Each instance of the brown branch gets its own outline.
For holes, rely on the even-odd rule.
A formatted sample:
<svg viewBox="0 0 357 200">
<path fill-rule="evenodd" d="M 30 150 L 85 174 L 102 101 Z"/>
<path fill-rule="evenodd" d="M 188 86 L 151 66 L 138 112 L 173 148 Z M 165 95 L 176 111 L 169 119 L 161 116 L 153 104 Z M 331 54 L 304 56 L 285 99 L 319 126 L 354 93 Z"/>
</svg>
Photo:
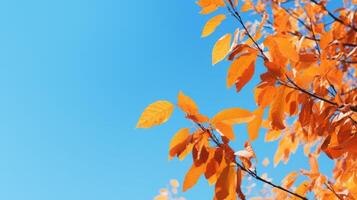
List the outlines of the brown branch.
<svg viewBox="0 0 357 200">
<path fill-rule="evenodd" d="M 338 105 L 337 103 L 327 99 L 319 96 L 302 88 L 293 81 L 292 80 L 291 78 L 286 75 L 287 80 L 288 78 L 289 83 L 290 83 L 294 86 L 292 87 L 308 95 L 325 102 L 335 106 L 339 106 Z"/>
<path fill-rule="evenodd" d="M 323 9 L 324 10 L 328 13 L 328 15 L 336 21 L 342 24 L 351 28 L 356 32 L 357 32 L 357 28 L 353 26 L 350 24 L 345 23 L 343 20 L 338 17 L 337 17 L 326 8 L 323 4 L 319 3 L 315 0 L 309 0 L 312 2 L 317 5 L 321 6 Z"/>
<path fill-rule="evenodd" d="M 245 167 L 234 159 L 235 164 L 242 170 L 249 174 L 249 175 L 257 180 L 261 181 L 275 188 L 277 188 L 290 194 L 304 200 L 308 200 L 307 198 L 303 196 L 293 192 L 287 189 L 273 183 L 261 177 L 255 172 Z M 201 124 L 196 122 L 197 126 L 203 131 L 208 133 L 213 142 L 219 147 L 221 147 L 223 144 L 219 142 L 218 138 L 217 137 L 211 130 L 206 128 Z"/>
<path fill-rule="evenodd" d="M 264 53 L 264 52 L 259 45 L 252 36 L 247 28 L 244 23 L 240 15 L 235 8 L 231 3 L 226 4 L 226 6 L 228 10 L 238 21 L 244 29 L 250 39 L 255 45 L 260 52 L 264 58 L 264 60 L 269 60 L 267 56 Z"/>
</svg>

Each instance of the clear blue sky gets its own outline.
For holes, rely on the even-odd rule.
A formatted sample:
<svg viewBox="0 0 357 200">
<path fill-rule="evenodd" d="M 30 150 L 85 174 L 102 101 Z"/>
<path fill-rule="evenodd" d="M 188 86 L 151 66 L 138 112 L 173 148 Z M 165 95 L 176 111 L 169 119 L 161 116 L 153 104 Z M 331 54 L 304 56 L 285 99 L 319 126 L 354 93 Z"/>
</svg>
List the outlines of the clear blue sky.
<svg viewBox="0 0 357 200">
<path fill-rule="evenodd" d="M 238 106 L 253 110 L 255 106 L 251 94 L 253 83 L 257 83 L 257 78 L 239 94 L 225 88 L 225 80 L 228 62 L 211 67 L 210 52 L 214 41 L 227 30 L 232 30 L 232 18 L 208 39 L 200 39 L 201 29 L 210 16 L 198 15 L 199 9 L 194 1 L 172 0 L 141 1 L 117 0 L 65 0 L 59 1 L 37 0 L 3 0 L 0 5 L 0 199 L 13 200 L 93 200 L 150 199 L 156 195 L 158 190 L 166 185 L 171 178 L 176 178 L 181 182 L 191 163 L 190 157 L 185 162 L 167 161 L 169 140 L 180 127 L 191 126 L 183 118 L 183 114 L 176 110 L 170 121 L 161 127 L 145 130 L 134 128 L 140 114 L 148 104 L 159 99 L 176 100 L 178 91 L 182 90 L 197 102 L 202 112 L 211 116 L 221 109 Z M 306 167 L 306 159 L 297 153 L 287 165 L 280 165 L 274 169 L 271 165 L 265 170 L 277 183 L 288 170 Z M 198 186 L 183 195 L 188 199 L 210 199 L 213 191 L 204 180 L 200 180 Z M 272 156 L 276 143 L 265 144 L 261 138 L 252 144 L 261 160 L 266 156 Z M 237 141 L 234 145 L 237 151 L 247 138 L 244 126 L 236 128 Z M 263 71 L 263 66 L 257 65 L 258 71 Z"/>
</svg>

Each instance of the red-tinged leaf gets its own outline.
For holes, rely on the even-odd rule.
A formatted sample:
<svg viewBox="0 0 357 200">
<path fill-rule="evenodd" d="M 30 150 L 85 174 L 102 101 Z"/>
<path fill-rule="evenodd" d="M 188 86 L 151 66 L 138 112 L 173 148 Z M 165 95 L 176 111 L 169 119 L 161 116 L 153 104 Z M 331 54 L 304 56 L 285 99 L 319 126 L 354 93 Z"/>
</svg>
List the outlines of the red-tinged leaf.
<svg viewBox="0 0 357 200">
<path fill-rule="evenodd" d="M 258 109 L 253 112 L 253 113 L 255 116 L 255 118 L 251 121 L 248 123 L 247 128 L 249 137 L 251 141 L 254 141 L 257 137 L 258 139 L 259 130 L 263 119 L 264 109 L 260 107 Z"/>
<path fill-rule="evenodd" d="M 315 155 L 311 154 L 309 154 L 309 162 L 312 174 L 313 173 L 319 173 L 318 161 L 317 160 Z"/>
<path fill-rule="evenodd" d="M 243 178 L 242 173 L 243 173 L 240 167 L 238 167 L 236 175 L 236 192 L 238 196 L 241 200 L 245 200 L 245 196 L 241 189 L 242 181 L 242 176 Z"/>
<path fill-rule="evenodd" d="M 237 92 L 239 92 L 251 79 L 254 73 L 255 63 L 255 61 L 257 54 L 253 53 L 250 54 L 242 55 L 232 62 L 232 63 L 228 71 L 227 80 L 226 78 L 227 87 L 229 88 L 234 84 L 236 84 Z"/>
<path fill-rule="evenodd" d="M 182 128 L 175 134 L 170 143 L 169 150 L 169 159 L 171 159 L 175 156 L 178 155 L 185 150 L 186 147 L 190 141 L 189 142 L 190 137 L 189 128 Z"/>
<path fill-rule="evenodd" d="M 196 166 L 193 164 L 187 173 L 184 180 L 183 186 L 183 190 L 184 192 L 189 189 L 193 187 L 197 182 L 204 171 L 205 167 L 205 165 Z"/>
<path fill-rule="evenodd" d="M 272 123 L 271 125 L 273 129 L 275 129 L 280 130 L 285 128 L 284 122 L 284 118 L 285 94 L 285 86 L 280 86 L 270 108 L 269 117 Z"/>
<path fill-rule="evenodd" d="M 287 189 L 290 189 L 292 187 L 296 180 L 298 176 L 298 173 L 296 172 L 292 172 L 290 173 L 284 177 L 285 178 L 281 181 L 282 185 L 283 186 Z"/>
<path fill-rule="evenodd" d="M 244 109 L 238 108 L 228 108 L 230 109 L 226 109 L 218 113 L 212 118 L 211 123 L 214 124 L 221 122 L 231 125 L 235 124 L 244 123 L 248 122 L 254 119 L 255 116 L 249 111 Z"/>
<path fill-rule="evenodd" d="M 219 200 L 228 199 L 235 199 L 236 189 L 236 173 L 235 168 L 233 164 L 230 164 L 223 170 L 217 181 L 215 189 L 215 198 Z"/>
</svg>

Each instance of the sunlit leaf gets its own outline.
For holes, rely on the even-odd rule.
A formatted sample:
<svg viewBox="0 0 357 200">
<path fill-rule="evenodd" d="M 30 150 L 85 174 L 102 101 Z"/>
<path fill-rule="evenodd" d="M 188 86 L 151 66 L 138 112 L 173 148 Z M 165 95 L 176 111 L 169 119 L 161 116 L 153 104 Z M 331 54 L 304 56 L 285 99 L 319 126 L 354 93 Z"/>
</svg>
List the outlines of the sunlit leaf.
<svg viewBox="0 0 357 200">
<path fill-rule="evenodd" d="M 163 101 L 161 100 L 149 105 L 144 111 L 141 115 L 138 122 L 136 126 L 138 128 L 149 128 L 156 125 L 159 125 L 167 121 L 170 117 L 172 113 L 174 108 L 173 104 L 167 101 Z"/>
<path fill-rule="evenodd" d="M 215 44 L 212 51 L 212 64 L 214 65 L 221 61 L 226 57 L 230 50 L 231 34 L 226 34 L 220 38 Z"/>
</svg>

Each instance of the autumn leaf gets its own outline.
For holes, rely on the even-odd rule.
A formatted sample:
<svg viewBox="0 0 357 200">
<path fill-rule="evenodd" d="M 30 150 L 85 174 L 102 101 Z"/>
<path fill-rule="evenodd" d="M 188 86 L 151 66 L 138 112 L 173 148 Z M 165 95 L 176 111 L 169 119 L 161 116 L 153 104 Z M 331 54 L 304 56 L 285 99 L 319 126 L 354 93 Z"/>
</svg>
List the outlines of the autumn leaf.
<svg viewBox="0 0 357 200">
<path fill-rule="evenodd" d="M 221 61 L 226 57 L 230 50 L 231 34 L 226 34 L 220 38 L 215 44 L 212 51 L 212 65 L 214 65 Z"/>
<path fill-rule="evenodd" d="M 226 17 L 223 13 L 212 18 L 208 21 L 207 22 L 204 27 L 201 35 L 202 37 L 206 37 L 213 33 L 215 30 L 221 23 Z M 216 9 L 217 9 L 217 6 L 213 5 L 207 7 L 206 6 L 202 12 L 205 14 L 211 12 Z"/>
<path fill-rule="evenodd" d="M 284 122 L 284 106 L 285 106 L 284 102 L 285 96 L 285 92 L 286 88 L 282 86 L 281 85 L 278 89 L 278 91 L 270 108 L 269 117 L 271 120 L 271 124 L 273 129 L 277 129 L 277 130 L 286 128 L 285 127 Z"/>
<path fill-rule="evenodd" d="M 254 63 L 256 58 L 256 54 L 252 53 L 248 54 L 246 54 L 239 57 L 233 61 L 228 71 L 227 79 L 227 87 L 229 88 L 234 84 L 236 84 L 237 92 L 239 92 L 251 79 L 254 73 Z"/>
<path fill-rule="evenodd" d="M 259 130 L 263 119 L 264 109 L 259 107 L 258 109 L 253 112 L 253 113 L 255 116 L 253 120 L 248 123 L 247 128 L 249 137 L 251 141 L 254 141 L 257 137 L 258 139 Z"/>
<path fill-rule="evenodd" d="M 235 139 L 235 137 L 232 125 L 222 122 L 218 122 L 214 124 L 216 129 L 221 135 L 226 137 L 230 140 L 234 141 Z"/>
<path fill-rule="evenodd" d="M 170 143 L 169 150 L 169 159 L 172 159 L 174 156 L 179 155 L 185 150 L 187 146 L 190 141 L 188 141 L 190 136 L 189 129 L 190 128 L 182 128 L 175 134 Z"/>
<path fill-rule="evenodd" d="M 232 125 L 234 124 L 245 123 L 251 121 L 256 116 L 249 111 L 244 109 L 238 108 L 228 108 L 230 109 L 226 109 L 218 113 L 212 118 L 211 123 L 214 124 L 221 122 Z"/>
<path fill-rule="evenodd" d="M 187 190 L 191 188 L 195 185 L 202 174 L 205 168 L 205 165 L 197 166 L 196 166 L 193 164 L 187 173 L 184 180 L 183 187 L 183 191 L 185 192 Z"/>
<path fill-rule="evenodd" d="M 173 111 L 174 107 L 174 106 L 171 102 L 161 100 L 151 104 L 147 107 L 141 115 L 138 122 L 136 126 L 138 128 L 151 128 L 152 126 L 159 125 L 167 121 L 170 117 Z"/>
<path fill-rule="evenodd" d="M 235 198 L 236 188 L 236 172 L 233 164 L 229 165 L 222 171 L 222 172 L 220 176 L 217 181 L 215 189 L 215 198 L 218 199 L 237 199 Z M 229 197 L 231 198 L 226 198 Z"/>
<path fill-rule="evenodd" d="M 182 91 L 180 91 L 178 95 L 178 105 L 184 112 L 189 114 L 190 113 L 198 113 L 198 108 L 195 102 L 189 97 L 185 95 L 184 95 Z"/>
</svg>

